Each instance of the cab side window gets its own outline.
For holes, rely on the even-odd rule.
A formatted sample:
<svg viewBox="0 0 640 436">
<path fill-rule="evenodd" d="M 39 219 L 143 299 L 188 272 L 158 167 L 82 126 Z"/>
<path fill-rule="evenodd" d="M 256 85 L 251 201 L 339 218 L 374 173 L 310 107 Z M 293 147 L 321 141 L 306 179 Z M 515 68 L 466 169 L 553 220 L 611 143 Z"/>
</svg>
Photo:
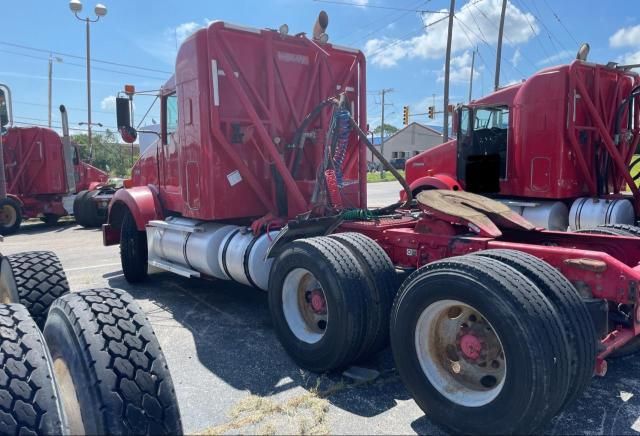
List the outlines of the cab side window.
<svg viewBox="0 0 640 436">
<path fill-rule="evenodd" d="M 163 132 L 163 143 L 168 143 L 170 135 L 174 133 L 177 129 L 178 123 L 178 104 L 177 95 L 174 93 L 164 98 L 163 111 L 164 109 L 164 120 L 165 120 Z"/>
</svg>

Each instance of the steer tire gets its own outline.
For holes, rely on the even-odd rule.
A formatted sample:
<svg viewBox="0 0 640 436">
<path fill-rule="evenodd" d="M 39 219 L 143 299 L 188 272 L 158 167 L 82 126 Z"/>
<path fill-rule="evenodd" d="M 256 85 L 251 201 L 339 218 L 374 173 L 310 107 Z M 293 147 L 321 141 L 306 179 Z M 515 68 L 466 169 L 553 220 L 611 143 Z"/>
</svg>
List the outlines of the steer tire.
<svg viewBox="0 0 640 436">
<path fill-rule="evenodd" d="M 0 223 L 0 235 L 7 236 L 16 233 L 20 227 L 23 219 L 21 206 L 15 199 L 8 197 L 0 200 L 0 210 L 3 214 L 7 213 L 7 222 Z"/>
<path fill-rule="evenodd" d="M 50 307 L 57 298 L 71 291 L 63 268 L 56 254 L 49 251 L 32 251 L 19 253 L 3 257 L 0 263 L 0 301 L 15 303 L 19 303 L 25 306 L 39 327 L 43 327 Z"/>
<path fill-rule="evenodd" d="M 130 283 L 138 283 L 142 282 L 147 278 L 148 270 L 148 263 L 147 240 L 146 233 L 137 229 L 135 219 L 129 210 L 124 215 L 122 222 L 120 246 L 120 251 L 121 263 L 125 279 Z"/>
<path fill-rule="evenodd" d="M 596 346 L 597 334 L 590 313 L 574 286 L 557 270 L 546 262 L 530 254 L 514 250 L 495 249 L 477 252 L 475 255 L 491 258 L 499 261 L 515 269 L 532 281 L 555 307 L 566 332 L 569 346 L 570 358 L 570 377 L 569 388 L 565 402 L 562 407 L 566 407 L 580 397 L 591 381 L 596 354 Z"/>
<path fill-rule="evenodd" d="M 69 294 L 57 300 L 51 308 L 44 330 L 44 334 L 53 359 L 62 363 L 55 366 L 60 391 L 76 395 L 65 395 L 64 405 L 72 434 L 182 434 L 182 425 L 174 388 L 167 363 L 151 325 L 137 302 L 126 291 L 111 289 L 94 289 Z"/>
<path fill-rule="evenodd" d="M 613 236 L 631 236 L 629 233 L 621 229 L 605 226 L 597 226 L 599 227 L 586 228 L 577 230 L 572 233 L 587 234 L 591 234 Z"/>
<path fill-rule="evenodd" d="M 364 348 L 357 360 L 366 360 L 386 347 L 389 341 L 389 333 L 388 329 L 391 309 L 397 290 L 397 277 L 394 265 L 384 250 L 372 239 L 362 234 L 349 232 L 331 235 L 330 238 L 335 239 L 348 248 L 357 259 L 364 271 L 368 283 L 367 290 L 371 296 L 366 300 L 372 303 L 366 310 L 367 315 L 373 319 L 373 327 L 366 332 L 368 337 L 364 342 Z"/>
<path fill-rule="evenodd" d="M 35 324 L 24 307 L 18 304 L 0 304 L 0 435 L 52 435 L 67 434 L 63 409 L 54 376 L 53 362 L 41 332 Z"/>
<path fill-rule="evenodd" d="M 80 206 L 82 211 L 81 213 L 83 217 L 84 222 L 83 226 L 89 228 L 94 228 L 99 227 L 103 224 L 104 219 L 99 212 L 97 203 L 92 199 L 99 194 L 98 190 L 89 191 L 84 197 Z"/>
<path fill-rule="evenodd" d="M 605 225 L 600 225 L 596 228 L 601 228 L 614 229 L 625 233 L 625 236 L 640 237 L 640 227 L 632 225 L 624 224 L 603 224 Z"/>
<path fill-rule="evenodd" d="M 406 279 L 395 300 L 391 316 L 391 343 L 395 364 L 405 385 L 418 405 L 435 421 L 456 433 L 504 434 L 536 432 L 551 419 L 565 399 L 569 381 L 568 345 L 564 328 L 554 307 L 536 286 L 518 271 L 496 260 L 477 256 L 462 256 L 431 263 L 419 269 Z M 469 366 L 464 349 L 458 350 L 463 340 L 451 346 L 455 354 L 451 355 L 442 334 L 462 334 L 462 330 L 438 330 L 438 323 L 461 322 L 461 329 L 478 319 L 450 310 L 433 317 L 433 312 L 448 305 L 458 305 L 458 309 L 469 306 L 488 322 L 487 327 L 479 332 L 488 337 L 495 331 L 506 366 L 500 383 L 495 376 L 489 389 L 466 387 L 460 389 L 457 381 L 469 375 L 463 370 L 458 377 L 453 362 Z M 430 370 L 428 362 L 437 362 L 450 369 L 441 371 Z M 487 342 L 480 342 L 483 351 Z"/>
<path fill-rule="evenodd" d="M 368 295 L 366 274 L 357 259 L 346 246 L 327 236 L 296 240 L 288 244 L 275 260 L 270 273 L 268 298 L 270 311 L 276 334 L 284 348 L 295 362 L 303 368 L 318 373 L 341 369 L 351 364 L 361 355 L 366 337 L 366 329 L 371 321 L 366 312 Z M 324 297 L 327 319 L 324 324 L 317 323 L 318 329 L 314 332 L 304 320 L 301 307 L 305 304 L 299 300 L 296 306 L 296 295 L 300 295 L 301 283 L 317 283 Z M 290 279 L 302 270 L 298 287 L 288 285 Z"/>
<path fill-rule="evenodd" d="M 84 210 L 83 206 L 85 199 L 86 195 L 90 192 L 87 190 L 82 190 L 76 194 L 74 199 L 73 208 L 74 216 L 76 223 L 84 227 L 86 226 L 86 220 L 84 214 Z"/>
<path fill-rule="evenodd" d="M 47 213 L 40 218 L 43 223 L 47 226 L 55 226 L 58 222 L 60 218 L 60 216 L 55 214 Z"/>
</svg>

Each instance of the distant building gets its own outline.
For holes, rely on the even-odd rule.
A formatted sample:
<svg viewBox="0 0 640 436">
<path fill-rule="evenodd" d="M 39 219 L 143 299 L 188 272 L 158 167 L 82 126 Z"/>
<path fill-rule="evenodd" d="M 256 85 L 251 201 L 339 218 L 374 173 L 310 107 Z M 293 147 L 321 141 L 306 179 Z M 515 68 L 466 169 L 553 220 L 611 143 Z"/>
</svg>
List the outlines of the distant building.
<svg viewBox="0 0 640 436">
<path fill-rule="evenodd" d="M 424 151 L 442 143 L 442 133 L 435 128 L 414 122 L 407 126 L 392 135 L 385 137 L 383 155 L 388 160 L 399 158 L 407 159 L 416 155 Z M 380 150 L 380 135 L 374 138 L 373 144 Z M 375 160 L 371 152 L 367 152 L 368 161 Z"/>
</svg>

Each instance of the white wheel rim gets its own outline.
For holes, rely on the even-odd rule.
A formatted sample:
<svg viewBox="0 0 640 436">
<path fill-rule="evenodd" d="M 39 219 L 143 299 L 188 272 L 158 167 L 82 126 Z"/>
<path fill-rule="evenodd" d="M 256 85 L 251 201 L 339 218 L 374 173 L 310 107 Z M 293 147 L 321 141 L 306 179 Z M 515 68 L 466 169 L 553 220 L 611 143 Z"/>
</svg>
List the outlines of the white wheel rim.
<svg viewBox="0 0 640 436">
<path fill-rule="evenodd" d="M 417 322 L 415 333 L 415 344 L 417 356 L 422 369 L 432 386 L 447 399 L 458 405 L 468 407 L 480 407 L 493 401 L 503 389 L 507 370 L 507 364 L 502 344 L 496 332 L 486 318 L 473 307 L 456 300 L 442 300 L 433 303 L 424 309 Z"/>
<path fill-rule="evenodd" d="M 284 316 L 291 331 L 299 340 L 309 344 L 314 344 L 321 340 L 325 333 L 328 323 L 328 308 L 324 291 L 320 283 L 311 272 L 303 268 L 295 268 L 287 274 L 283 283 L 282 298 L 282 307 Z"/>
<path fill-rule="evenodd" d="M 0 225 L 7 227 L 10 227 L 14 225 L 17 219 L 17 210 L 10 205 L 5 205 L 0 208 Z"/>
<path fill-rule="evenodd" d="M 12 271 L 11 266 L 6 258 L 2 258 L 0 262 L 0 303 L 4 304 L 19 303 L 19 299 L 16 282 Z"/>
<path fill-rule="evenodd" d="M 70 434 L 75 435 L 86 434 L 85 428 L 82 417 L 79 403 L 74 382 L 66 362 L 61 358 L 56 358 L 53 363 L 55 377 L 66 417 L 69 427 Z"/>
</svg>

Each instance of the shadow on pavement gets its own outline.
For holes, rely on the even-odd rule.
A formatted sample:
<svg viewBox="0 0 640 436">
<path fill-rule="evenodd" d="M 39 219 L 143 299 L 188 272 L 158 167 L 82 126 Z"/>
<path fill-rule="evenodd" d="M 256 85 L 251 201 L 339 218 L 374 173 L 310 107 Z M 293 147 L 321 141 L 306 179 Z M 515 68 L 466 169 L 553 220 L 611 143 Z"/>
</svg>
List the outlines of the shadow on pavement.
<svg viewBox="0 0 640 436">
<path fill-rule="evenodd" d="M 105 274 L 110 286 L 125 289 L 138 299 L 149 299 L 162 309 L 148 315 L 154 324 L 162 324 L 161 313 L 167 312 L 193 335 L 199 361 L 216 376 L 235 389 L 244 390 L 259 396 L 276 394 L 299 386 L 309 390 L 317 388 L 321 394 L 328 389 L 332 393 L 325 397 L 333 405 L 354 414 L 367 417 L 376 416 L 396 406 L 396 400 L 410 399 L 394 369 L 390 350 L 385 350 L 363 365 L 380 371 L 381 377 L 369 384 L 357 384 L 346 379 L 339 373 L 320 376 L 300 369 L 288 356 L 278 341 L 272 326 L 265 292 L 230 282 L 187 279 L 168 273 L 151 274 L 145 283 L 133 286 L 127 283 L 121 274 Z"/>
</svg>

